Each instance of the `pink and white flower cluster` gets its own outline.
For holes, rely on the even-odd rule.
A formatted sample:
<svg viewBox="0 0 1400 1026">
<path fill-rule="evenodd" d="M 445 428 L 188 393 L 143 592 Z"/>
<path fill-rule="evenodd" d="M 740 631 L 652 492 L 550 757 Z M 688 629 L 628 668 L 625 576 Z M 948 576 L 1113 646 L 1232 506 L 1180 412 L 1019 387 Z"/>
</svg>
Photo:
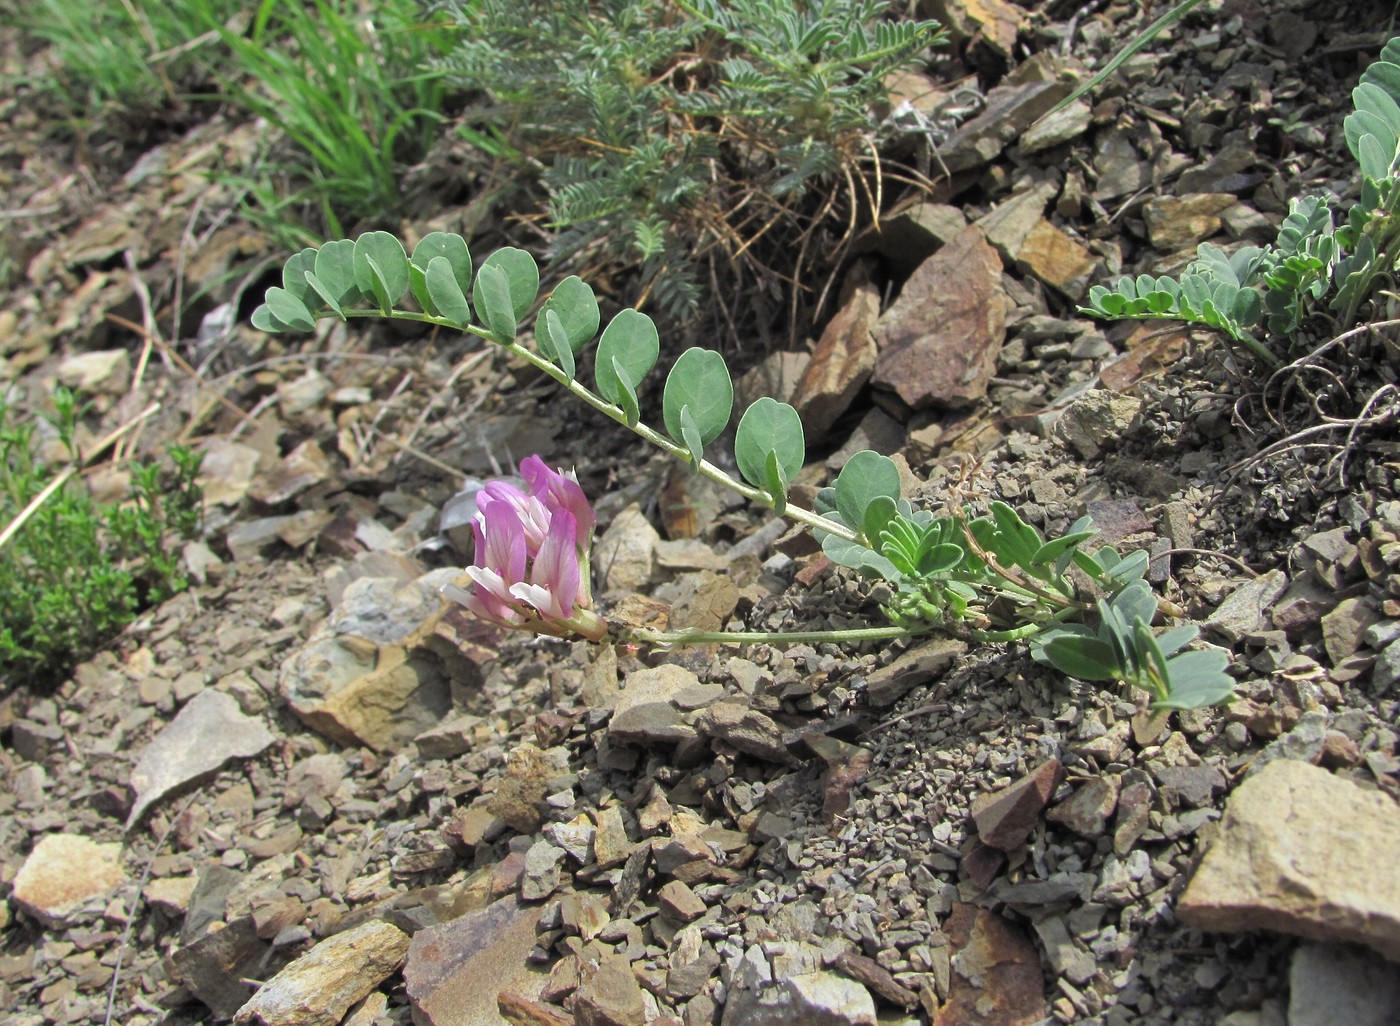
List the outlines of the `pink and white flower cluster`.
<svg viewBox="0 0 1400 1026">
<path fill-rule="evenodd" d="M 561 637 L 580 635 L 596 641 L 607 635 L 607 623 L 591 610 L 588 564 L 596 516 L 574 474 L 552 471 L 537 454 L 523 460 L 519 468 L 528 488 L 524 490 L 502 480 L 488 482 L 477 495 L 477 514 L 472 524 L 476 547 L 475 564 L 465 569 L 474 586 L 469 590 L 448 585 L 443 592 L 480 617 L 503 626 Z"/>
</svg>

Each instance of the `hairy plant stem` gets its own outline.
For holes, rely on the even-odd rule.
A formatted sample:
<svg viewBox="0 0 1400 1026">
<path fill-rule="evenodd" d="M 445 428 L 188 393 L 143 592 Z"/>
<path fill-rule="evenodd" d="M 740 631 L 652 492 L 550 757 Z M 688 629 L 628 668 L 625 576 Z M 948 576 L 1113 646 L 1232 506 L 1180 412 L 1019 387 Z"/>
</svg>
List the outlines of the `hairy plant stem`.
<svg viewBox="0 0 1400 1026">
<path fill-rule="evenodd" d="M 721 643 L 763 643 L 778 644 L 821 643 L 839 643 L 873 640 L 896 640 L 918 636 L 929 631 L 918 631 L 896 626 L 820 631 L 776 632 L 764 631 L 717 631 L 683 630 L 669 632 L 640 629 L 623 629 L 622 640 L 653 645 Z"/>
<path fill-rule="evenodd" d="M 678 460 L 693 465 L 688 450 L 645 424 L 630 423 L 624 411 L 571 378 L 551 362 L 514 341 L 502 343 L 487 330 L 473 325 L 461 325 L 423 313 L 394 310 L 388 315 L 391 319 L 412 320 L 467 332 L 499 346 L 546 374 L 581 400 Z M 694 468 L 700 474 L 734 491 L 756 505 L 777 511 L 777 505 L 767 493 L 744 483 L 703 458 Z M 844 525 L 802 507 L 787 502 L 780 514 L 811 529 L 823 531 L 858 544 L 861 535 Z M 345 317 L 385 317 L 384 312 L 377 309 L 343 310 Z"/>
<path fill-rule="evenodd" d="M 1397 220 L 1397 211 L 1400 207 L 1400 184 L 1393 184 L 1390 194 L 1379 211 L 1371 215 L 1370 224 L 1382 218 L 1387 228 L 1377 239 L 1375 256 L 1362 268 L 1351 274 L 1362 276 L 1362 280 L 1367 284 L 1384 269 L 1394 268 L 1396 260 L 1396 248 L 1400 243 L 1400 224 Z M 1340 323 L 1344 325 L 1354 324 L 1361 304 L 1371 293 L 1370 287 L 1360 287 L 1351 296 Z"/>
</svg>

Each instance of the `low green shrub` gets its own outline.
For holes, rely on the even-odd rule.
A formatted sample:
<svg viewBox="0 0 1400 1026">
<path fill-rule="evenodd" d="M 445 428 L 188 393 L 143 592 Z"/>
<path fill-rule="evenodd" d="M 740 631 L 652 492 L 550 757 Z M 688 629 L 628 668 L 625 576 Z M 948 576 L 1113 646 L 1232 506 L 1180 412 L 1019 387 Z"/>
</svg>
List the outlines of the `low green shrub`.
<svg viewBox="0 0 1400 1026">
<path fill-rule="evenodd" d="M 169 448 L 171 468 L 164 472 L 156 463 L 136 463 L 131 469 L 130 496 L 120 504 L 101 504 L 68 479 L 39 504 L 0 549 L 0 683 L 52 683 L 133 620 L 139 612 L 187 587 L 180 554 L 171 543 L 196 533 L 202 513 L 202 492 L 196 480 L 202 458 L 185 447 Z M 0 402 L 0 525 L 13 526 L 22 513 L 64 470 L 41 461 L 36 454 L 36 424 Z M 72 393 L 60 388 L 53 397 L 56 414 L 51 421 L 72 460 L 77 460 L 73 434 L 79 413 Z"/>
</svg>

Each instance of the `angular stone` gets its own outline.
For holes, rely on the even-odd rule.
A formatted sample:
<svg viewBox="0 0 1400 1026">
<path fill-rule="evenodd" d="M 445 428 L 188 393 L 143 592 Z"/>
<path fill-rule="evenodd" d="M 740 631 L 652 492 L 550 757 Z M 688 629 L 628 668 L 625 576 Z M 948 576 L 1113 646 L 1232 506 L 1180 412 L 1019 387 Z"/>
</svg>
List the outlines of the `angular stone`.
<svg viewBox="0 0 1400 1026">
<path fill-rule="evenodd" d="M 949 28 L 955 42 L 959 44 L 973 42 L 986 46 L 1000 60 L 1006 60 L 1010 55 L 1025 21 L 1023 11 L 1004 0 L 934 0 L 929 6 L 935 17 Z"/>
<path fill-rule="evenodd" d="M 269 944 L 258 937 L 252 918 L 245 916 L 231 921 L 221 929 L 208 934 L 174 952 L 168 959 L 168 974 L 173 981 L 184 986 L 221 1019 L 231 1018 L 251 997 L 251 988 L 245 981 L 276 972 L 287 959 L 276 954 Z"/>
<path fill-rule="evenodd" d="M 1086 293 L 1091 275 L 1098 262 L 1093 253 L 1081 243 L 1045 219 L 1041 219 L 1034 224 L 1023 240 L 1016 254 L 1016 262 L 1041 281 L 1051 286 L 1070 299 L 1078 299 Z"/>
<path fill-rule="evenodd" d="M 1238 201 L 1233 193 L 1201 193 L 1179 197 L 1157 197 L 1147 202 L 1143 212 L 1150 240 L 1159 251 L 1172 252 L 1189 247 L 1219 231 L 1222 223 L 1219 214 Z"/>
<path fill-rule="evenodd" d="M 1277 760 L 1240 785 L 1229 799 L 1219 835 L 1181 897 L 1176 913 L 1184 924 L 1204 930 L 1228 932 L 1266 929 L 1322 940 L 1368 944 L 1393 961 L 1400 961 L 1400 876 L 1391 871 L 1387 855 L 1400 849 L 1400 806 L 1380 792 L 1366 790 L 1323 769 L 1297 761 Z"/>
<path fill-rule="evenodd" d="M 1053 183 L 1041 182 L 1004 200 L 991 211 L 976 222 L 988 242 L 1010 263 L 1016 260 L 1027 236 L 1038 222 L 1042 220 L 1045 209 L 1058 191 Z"/>
<path fill-rule="evenodd" d="M 788 976 L 759 987 L 738 991 L 731 989 L 721 1026 L 856 1026 L 875 1026 L 877 1021 L 874 1002 L 868 990 L 855 981 L 833 972 L 819 971 Z"/>
<path fill-rule="evenodd" d="M 526 851 L 524 871 L 521 880 L 521 899 L 527 901 L 541 901 L 548 897 L 560 886 L 561 879 L 560 864 L 565 854 L 563 850 L 546 841 L 538 841 Z"/>
<path fill-rule="evenodd" d="M 1049 821 L 1063 824 L 1083 836 L 1093 838 L 1103 833 L 1106 820 L 1112 815 L 1118 800 L 1120 778 L 1114 774 L 1093 778 L 1080 785 L 1070 797 L 1050 810 L 1046 817 Z"/>
<path fill-rule="evenodd" d="M 657 547 L 661 539 L 659 534 L 636 504 L 631 504 L 616 515 L 611 523 L 594 544 L 592 565 L 599 571 L 605 592 L 628 592 L 642 590 L 650 580 L 655 570 Z"/>
<path fill-rule="evenodd" d="M 1008 852 L 1024 842 L 1039 822 L 1041 812 L 1050 800 L 1063 777 L 1063 768 L 1057 759 L 1051 758 L 1034 769 L 1018 781 L 996 792 L 978 795 L 972 802 L 972 816 L 977 828 L 979 839 L 985 844 Z"/>
<path fill-rule="evenodd" d="M 482 678 L 476 660 L 483 649 L 472 644 L 462 623 L 471 614 L 441 596 L 441 588 L 458 577 L 456 570 L 433 571 L 405 584 L 390 577 L 361 577 L 347 586 L 332 617 L 315 631 L 305 644 L 281 662 L 278 686 L 294 712 L 308 727 L 343 745 L 364 745 L 379 751 L 400 749 L 443 721 L 452 710 L 452 687 L 470 687 Z"/>
<path fill-rule="evenodd" d="M 731 576 L 704 569 L 696 573 L 686 574 L 678 583 L 678 594 L 672 606 L 670 624 L 673 629 L 691 629 L 705 631 L 720 631 L 732 615 L 740 599 L 740 591 Z"/>
<path fill-rule="evenodd" d="M 853 790 L 867 778 L 873 762 L 873 753 L 868 749 L 841 741 L 824 734 L 810 732 L 803 735 L 803 741 L 809 749 L 825 763 L 822 783 L 823 789 L 822 818 L 829 827 L 849 808 Z"/>
<path fill-rule="evenodd" d="M 121 864 L 121 845 L 117 843 L 97 843 L 81 836 L 69 834 L 49 834 L 42 837 L 24 861 L 14 879 L 11 897 L 20 908 L 51 929 L 63 929 L 88 915 L 100 913 L 102 900 L 126 879 Z"/>
<path fill-rule="evenodd" d="M 199 881 L 195 875 L 152 879 L 143 890 L 143 898 L 153 907 L 177 919 L 184 916 L 190 905 L 190 900 Z"/>
<path fill-rule="evenodd" d="M 598 866 L 603 869 L 607 869 L 627 861 L 635 846 L 628 836 L 621 810 L 617 805 L 610 805 L 599 812 L 597 818 L 597 827 L 594 839 L 594 854 Z"/>
<path fill-rule="evenodd" d="M 560 1008 L 507 991 L 503 991 L 498 995 L 497 1009 L 501 1018 L 512 1026 L 575 1026 L 575 1018 Z"/>
<path fill-rule="evenodd" d="M 225 439 L 217 438 L 210 440 L 205 447 L 199 480 L 204 491 L 204 499 L 207 504 L 230 506 L 236 506 L 247 493 L 256 473 L 261 454 L 257 449 L 245 444 Z"/>
<path fill-rule="evenodd" d="M 984 111 L 960 127 L 938 148 L 942 164 L 953 174 L 970 170 L 993 160 L 1027 128 L 1056 104 L 1070 89 L 1059 81 L 1013 80 L 1009 75 L 1007 81 L 988 91 Z M 1038 60 L 1044 55 L 1038 55 L 1017 69 L 1018 74 L 1029 69 L 1032 77 L 1036 71 L 1054 73 L 1053 61 Z"/>
<path fill-rule="evenodd" d="M 627 676 L 608 726 L 608 736 L 613 742 L 621 744 L 646 744 L 672 742 L 695 737 L 695 729 L 684 722 L 682 715 L 671 700 L 700 681 L 692 671 L 671 663 L 657 667 L 634 671 Z"/>
<path fill-rule="evenodd" d="M 883 709 L 893 705 L 913 688 L 938 678 L 967 650 L 966 642 L 951 638 L 937 638 L 918 644 L 896 658 L 893 662 L 872 672 L 867 679 L 867 698 L 872 708 Z"/>
<path fill-rule="evenodd" d="M 1034 928 L 1045 949 L 1051 968 L 1058 974 L 1066 977 L 1076 984 L 1082 986 L 1092 978 L 1097 968 L 1097 962 L 1093 955 L 1076 943 L 1069 933 L 1063 917 L 1051 916 L 1035 922 Z"/>
<path fill-rule="evenodd" d="M 207 688 L 190 700 L 169 724 L 149 743 L 131 773 L 130 785 L 136 795 L 125 826 L 130 830 L 152 803 L 179 787 L 215 772 L 230 760 L 252 758 L 272 744 L 275 739 L 261 720 L 242 714 L 234 698 L 221 691 Z"/>
<path fill-rule="evenodd" d="M 1091 109 L 1087 103 L 1077 100 L 1064 108 L 1044 115 L 1020 137 L 1019 143 L 1021 154 L 1028 155 L 1059 145 L 1083 134 L 1092 122 Z"/>
<path fill-rule="evenodd" d="M 130 357 L 125 349 L 114 349 L 88 352 L 66 357 L 59 366 L 57 373 L 59 382 L 67 388 L 82 392 L 118 396 L 126 391 L 131 379 Z"/>
<path fill-rule="evenodd" d="M 901 277 L 906 276 L 938 249 L 952 241 L 967 225 L 967 218 L 959 207 L 925 201 L 883 221 L 877 243 L 877 251 L 891 263 Z"/>
<path fill-rule="evenodd" d="M 704 902 L 684 883 L 675 879 L 662 886 L 656 895 L 664 912 L 672 918 L 684 922 L 690 922 L 705 914 L 707 908 Z"/>
<path fill-rule="evenodd" d="M 685 928 L 677 934 L 670 953 L 670 967 L 666 981 L 666 994 L 674 999 L 690 998 L 699 993 L 706 986 L 721 964 L 720 956 L 712 944 L 705 941 L 700 926 Z"/>
<path fill-rule="evenodd" d="M 462 1026 L 469 1023 L 498 1023 L 498 996 L 504 991 L 528 999 L 537 998 L 549 975 L 530 966 L 526 959 L 535 945 L 538 908 L 520 904 L 514 896 L 507 896 L 482 909 L 437 926 L 418 931 L 409 945 L 403 975 L 415 1022 L 423 1026 Z"/>
<path fill-rule="evenodd" d="M 976 1022 L 980 1026 L 1030 1026 L 1050 1018 L 1044 996 L 1045 982 L 1036 948 L 1021 930 L 997 914 L 965 903 L 956 903 L 944 928 L 952 951 L 952 973 L 947 1000 L 932 1019 L 932 1026 L 962 1026 Z"/>
<path fill-rule="evenodd" d="M 836 314 L 825 328 L 790 401 L 801 417 L 808 442 L 819 441 L 846 411 L 856 396 L 869 380 L 876 364 L 877 354 L 874 331 L 880 316 L 880 299 L 878 290 L 866 281 L 853 286 Z"/>
<path fill-rule="evenodd" d="M 1074 449 L 1087 460 L 1097 459 L 1105 452 L 1117 449 L 1120 440 L 1140 411 L 1142 404 L 1140 399 L 1103 389 L 1093 389 L 1072 402 L 1055 424 L 1054 433 L 1056 438 Z"/>
<path fill-rule="evenodd" d="M 1367 629 L 1381 619 L 1380 615 L 1368 601 L 1358 597 L 1342 599 L 1332 611 L 1322 617 L 1321 622 L 1324 644 L 1329 659 L 1334 666 L 1356 652 L 1361 645 Z"/>
<path fill-rule="evenodd" d="M 1304 944 L 1294 954 L 1289 973 L 1288 1025 L 1295 1026 L 1392 1026 L 1400 1021 L 1400 976 L 1395 967 L 1365 949 L 1327 944 Z"/>
<path fill-rule="evenodd" d="M 970 225 L 950 244 L 937 252 L 916 270 L 891 308 L 881 317 L 876 332 L 879 355 L 871 383 L 894 392 L 904 404 L 913 409 L 929 407 L 966 408 L 984 397 L 1005 335 L 1005 300 L 1001 285 L 1001 262 L 978 228 Z"/>
<path fill-rule="evenodd" d="M 695 727 L 703 734 L 723 741 L 737 750 L 764 760 L 783 764 L 796 765 L 799 761 L 788 752 L 783 740 L 783 730 L 770 717 L 754 709 L 745 701 L 726 700 L 710 705 L 695 716 Z"/>
<path fill-rule="evenodd" d="M 567 753 L 561 748 L 541 749 L 530 742 L 523 742 L 510 751 L 507 761 L 506 774 L 485 806 L 493 815 L 520 832 L 530 834 L 538 830 L 542 819 L 541 804 L 550 789 L 551 780 L 567 770 Z"/>
<path fill-rule="evenodd" d="M 578 1026 L 642 1026 L 646 1021 L 646 1005 L 643 993 L 626 959 L 614 956 L 603 959 L 596 970 L 584 980 L 574 997 L 573 1013 Z"/>
<path fill-rule="evenodd" d="M 313 439 L 308 439 L 297 446 L 272 468 L 255 479 L 247 492 L 260 502 L 270 505 L 277 505 L 292 499 L 309 489 L 330 479 L 333 472 L 327 455 Z"/>
<path fill-rule="evenodd" d="M 1204 626 L 1214 629 L 1232 642 L 1248 635 L 1258 633 L 1266 628 L 1266 614 L 1272 604 L 1288 586 L 1288 578 L 1282 569 L 1274 569 L 1245 583 L 1231 592 L 1205 620 Z"/>
<path fill-rule="evenodd" d="M 873 959 L 845 950 L 831 962 L 833 968 L 858 982 L 891 1004 L 910 1009 L 918 1004 L 918 995 L 898 983 L 890 972 Z"/>
<path fill-rule="evenodd" d="M 321 941 L 266 982 L 233 1018 L 237 1026 L 258 1023 L 267 1026 L 337 1026 L 351 1006 L 360 1001 L 402 965 L 411 940 L 408 935 L 391 924 L 377 920 L 371 920 Z"/>
</svg>

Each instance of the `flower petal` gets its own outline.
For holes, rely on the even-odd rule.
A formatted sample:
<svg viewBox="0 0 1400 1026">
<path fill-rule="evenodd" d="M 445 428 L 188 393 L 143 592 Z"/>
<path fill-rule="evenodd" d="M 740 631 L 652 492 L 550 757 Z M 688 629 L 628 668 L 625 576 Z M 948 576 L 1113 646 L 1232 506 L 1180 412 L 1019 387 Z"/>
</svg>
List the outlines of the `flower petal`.
<svg viewBox="0 0 1400 1026">
<path fill-rule="evenodd" d="M 484 552 L 477 552 L 478 566 L 495 571 L 508 584 L 525 580 L 528 553 L 524 527 L 518 514 L 508 502 L 490 502 L 480 514 L 485 542 Z"/>
<path fill-rule="evenodd" d="M 547 618 L 567 619 L 571 616 L 579 593 L 580 572 L 577 549 L 574 541 L 576 526 L 572 516 L 566 511 L 560 510 L 554 514 L 546 540 L 532 566 L 530 584 L 517 584 L 511 587 L 511 595 L 528 602 Z"/>
<path fill-rule="evenodd" d="M 532 494 L 541 498 L 551 515 L 560 510 L 568 511 L 575 520 L 575 544 L 582 549 L 588 548 L 596 523 L 596 515 L 583 490 L 572 473 L 564 473 L 551 470 L 537 454 L 522 460 L 520 467 L 521 474 L 526 480 Z"/>
<path fill-rule="evenodd" d="M 532 555 L 537 552 L 547 531 L 551 513 L 545 503 L 535 496 L 527 494 L 508 482 L 500 480 L 493 480 L 484 485 L 477 497 L 478 511 L 483 512 L 492 506 L 503 505 L 513 510 L 525 533 L 527 552 Z"/>
</svg>

